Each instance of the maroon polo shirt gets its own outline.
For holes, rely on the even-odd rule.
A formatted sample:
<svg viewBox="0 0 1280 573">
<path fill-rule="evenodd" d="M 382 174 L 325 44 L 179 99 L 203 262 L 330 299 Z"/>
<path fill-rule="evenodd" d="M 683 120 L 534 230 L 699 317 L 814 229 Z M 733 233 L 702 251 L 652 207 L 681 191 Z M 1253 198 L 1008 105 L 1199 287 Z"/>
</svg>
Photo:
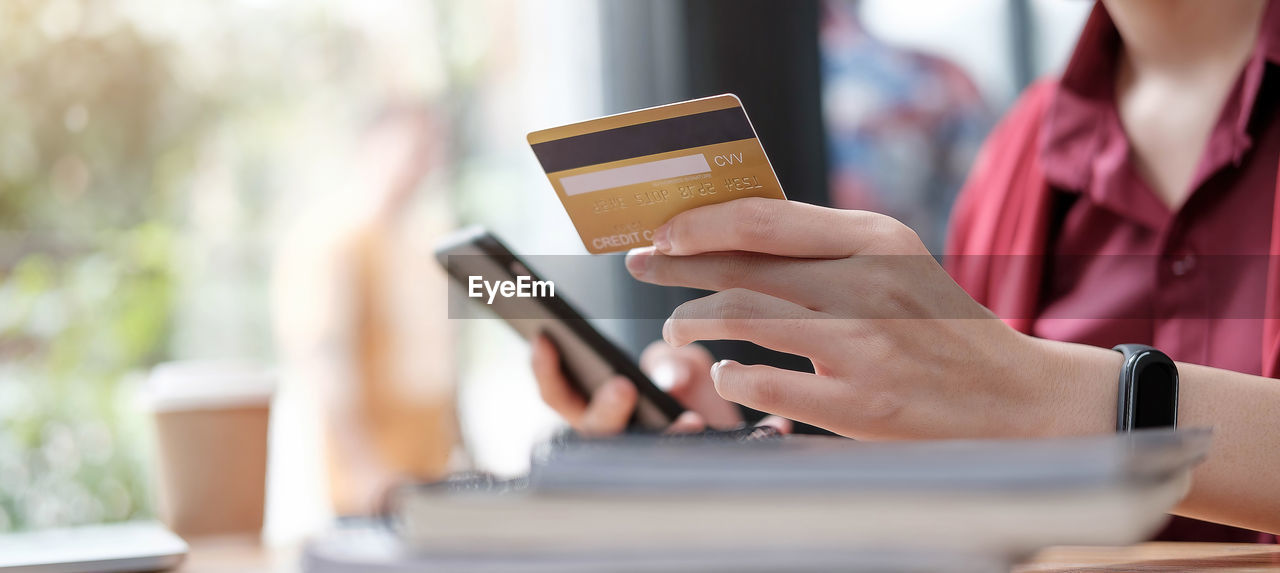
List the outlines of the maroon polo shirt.
<svg viewBox="0 0 1280 573">
<path fill-rule="evenodd" d="M 1122 41 L 1103 4 L 1096 4 L 1045 115 L 1040 141 L 1040 164 L 1052 194 L 1048 249 L 1051 256 L 1044 275 L 1038 315 L 1032 318 L 1031 333 L 1040 337 L 1107 347 L 1122 343 L 1151 344 L 1176 360 L 1262 375 L 1262 336 L 1269 247 L 1280 150 L 1280 118 L 1275 114 L 1280 91 L 1280 2 L 1271 2 L 1265 10 L 1256 47 L 1227 97 L 1197 164 L 1184 205 L 1167 207 L 1138 172 L 1117 111 L 1114 87 Z M 1212 541 L 1258 541 L 1258 533 L 1186 519 L 1175 519 L 1161 539 Z"/>
</svg>

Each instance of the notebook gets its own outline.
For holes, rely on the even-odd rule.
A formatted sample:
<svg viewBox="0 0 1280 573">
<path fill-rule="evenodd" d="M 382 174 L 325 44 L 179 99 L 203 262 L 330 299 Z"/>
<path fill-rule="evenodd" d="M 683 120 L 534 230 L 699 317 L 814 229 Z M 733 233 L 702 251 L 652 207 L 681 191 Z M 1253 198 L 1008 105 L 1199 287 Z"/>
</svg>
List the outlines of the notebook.
<svg viewBox="0 0 1280 573">
<path fill-rule="evenodd" d="M 0 535 L 0 573 L 98 573 L 118 571 L 161 571 L 177 566 L 185 558 L 188 548 L 186 543 L 157 522 L 140 521 L 39 530 Z"/>
<path fill-rule="evenodd" d="M 521 563 L 573 570 L 573 563 L 610 564 L 606 569 L 659 570 L 679 561 L 684 569 L 721 569 L 728 563 L 785 563 L 788 569 L 820 570 L 836 561 L 853 570 L 923 571 L 938 558 L 979 571 L 994 563 L 998 569 L 1049 545 L 1119 545 L 1143 541 L 1160 528 L 1189 487 L 1191 469 L 1208 453 L 1209 430 L 1149 430 L 1121 435 L 1055 439 L 938 441 L 867 443 L 831 437 L 797 436 L 743 443 L 638 437 L 560 442 L 540 450 L 528 475 L 511 481 L 476 475 L 399 490 L 390 499 L 393 541 L 387 541 L 404 560 L 416 560 L 424 571 L 458 568 L 456 564 Z"/>
</svg>

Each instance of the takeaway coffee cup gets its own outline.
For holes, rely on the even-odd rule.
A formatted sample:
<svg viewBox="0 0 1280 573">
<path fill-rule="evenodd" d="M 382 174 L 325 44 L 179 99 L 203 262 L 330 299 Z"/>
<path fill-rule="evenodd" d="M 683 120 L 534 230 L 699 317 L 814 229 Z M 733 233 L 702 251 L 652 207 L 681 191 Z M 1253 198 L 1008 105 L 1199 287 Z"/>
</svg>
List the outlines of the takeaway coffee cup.
<svg viewBox="0 0 1280 573">
<path fill-rule="evenodd" d="M 222 362 L 177 362 L 162 364 L 153 369 L 147 386 L 147 398 L 154 417 L 158 458 L 159 516 L 173 530 L 183 537 L 234 534 L 260 535 L 263 523 L 270 407 L 275 387 L 274 375 L 265 368 L 249 364 Z"/>
</svg>

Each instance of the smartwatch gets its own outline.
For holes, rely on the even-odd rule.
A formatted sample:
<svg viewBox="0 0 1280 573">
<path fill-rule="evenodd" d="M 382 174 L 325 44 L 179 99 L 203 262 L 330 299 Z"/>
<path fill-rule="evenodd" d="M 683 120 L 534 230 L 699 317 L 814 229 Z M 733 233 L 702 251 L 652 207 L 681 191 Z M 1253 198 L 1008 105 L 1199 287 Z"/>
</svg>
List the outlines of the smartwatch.
<svg viewBox="0 0 1280 573">
<path fill-rule="evenodd" d="M 1167 355 L 1149 346 L 1137 344 L 1122 344 L 1112 348 L 1124 354 L 1124 362 L 1120 373 L 1117 409 L 1117 432 L 1127 432 L 1139 429 L 1176 427 L 1178 403 L 1178 374 L 1175 364 Z"/>
</svg>

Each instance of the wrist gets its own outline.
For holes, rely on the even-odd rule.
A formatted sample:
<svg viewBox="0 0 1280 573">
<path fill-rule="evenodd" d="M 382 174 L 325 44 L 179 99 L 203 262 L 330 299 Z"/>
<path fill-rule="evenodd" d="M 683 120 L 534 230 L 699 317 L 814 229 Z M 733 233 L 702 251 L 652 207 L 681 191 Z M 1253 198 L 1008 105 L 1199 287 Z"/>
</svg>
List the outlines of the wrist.
<svg viewBox="0 0 1280 573">
<path fill-rule="evenodd" d="M 1024 435 L 1050 436 L 1096 435 L 1115 432 L 1117 388 L 1123 358 L 1121 354 L 1110 350 L 1092 346 L 1047 340 L 1023 335 L 1033 357 L 1027 375 L 1039 400 L 1039 407 L 1029 408 L 1036 416 L 1028 421 Z"/>
</svg>

